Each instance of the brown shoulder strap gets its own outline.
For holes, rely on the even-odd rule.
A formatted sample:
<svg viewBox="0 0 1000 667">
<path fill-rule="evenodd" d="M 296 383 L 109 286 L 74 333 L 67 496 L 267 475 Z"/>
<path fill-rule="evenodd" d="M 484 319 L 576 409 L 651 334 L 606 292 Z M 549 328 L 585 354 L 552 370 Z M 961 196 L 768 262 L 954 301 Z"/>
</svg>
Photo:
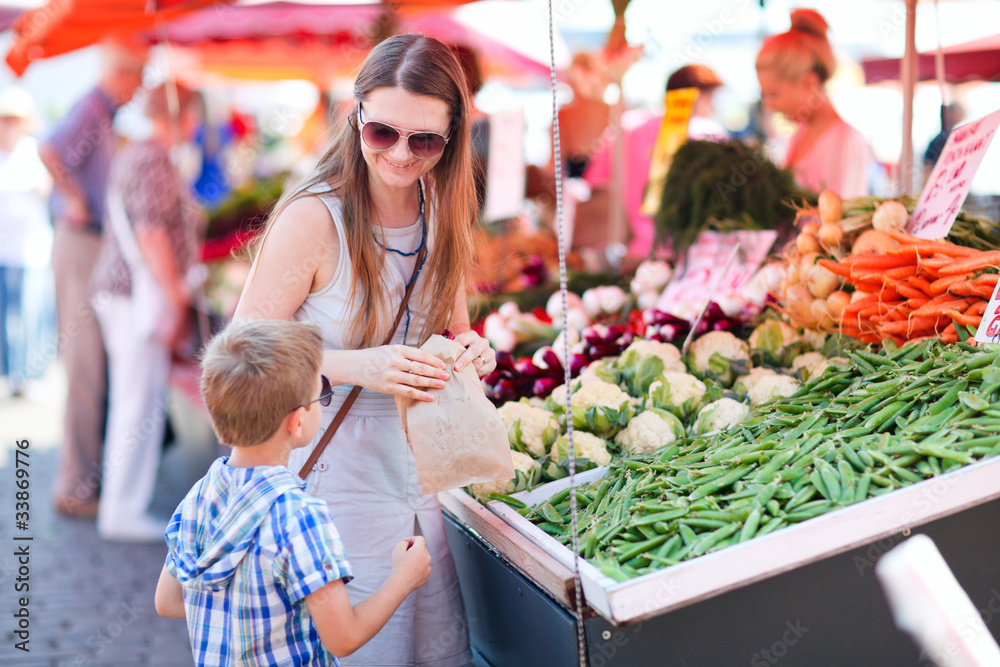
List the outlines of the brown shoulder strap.
<svg viewBox="0 0 1000 667">
<path fill-rule="evenodd" d="M 328 427 L 299 472 L 299 476 L 305 479 L 323 452 L 342 422 L 361 391 L 362 386 L 354 386 Z M 426 252 L 426 247 L 422 247 L 417 255 L 414 271 L 403 297 L 392 327 L 382 345 L 387 345 L 391 343 L 405 310 L 417 280 L 416 280 Z"/>
</svg>

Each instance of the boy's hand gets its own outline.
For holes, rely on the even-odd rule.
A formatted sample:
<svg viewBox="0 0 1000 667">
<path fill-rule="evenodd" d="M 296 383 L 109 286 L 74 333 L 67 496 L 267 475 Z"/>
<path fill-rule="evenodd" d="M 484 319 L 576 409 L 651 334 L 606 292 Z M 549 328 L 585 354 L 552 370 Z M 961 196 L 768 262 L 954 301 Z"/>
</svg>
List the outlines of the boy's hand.
<svg viewBox="0 0 1000 667">
<path fill-rule="evenodd" d="M 391 561 L 392 572 L 403 579 L 412 591 L 420 587 L 428 580 L 431 570 L 431 557 L 427 549 L 424 537 L 420 536 L 413 536 L 400 541 L 393 550 Z"/>
</svg>

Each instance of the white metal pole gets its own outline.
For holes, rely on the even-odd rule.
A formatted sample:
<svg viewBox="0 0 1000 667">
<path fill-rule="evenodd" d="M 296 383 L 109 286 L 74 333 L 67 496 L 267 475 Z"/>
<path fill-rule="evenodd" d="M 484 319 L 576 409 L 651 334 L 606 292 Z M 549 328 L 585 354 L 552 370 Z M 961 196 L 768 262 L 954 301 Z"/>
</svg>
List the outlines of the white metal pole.
<svg viewBox="0 0 1000 667">
<path fill-rule="evenodd" d="M 915 45 L 916 0 L 906 0 L 906 40 L 904 57 L 901 63 L 901 79 L 903 90 L 903 135 L 902 150 L 900 161 L 898 190 L 900 195 L 908 195 L 913 189 L 913 143 L 912 136 L 914 91 L 916 83 L 917 57 Z"/>
</svg>

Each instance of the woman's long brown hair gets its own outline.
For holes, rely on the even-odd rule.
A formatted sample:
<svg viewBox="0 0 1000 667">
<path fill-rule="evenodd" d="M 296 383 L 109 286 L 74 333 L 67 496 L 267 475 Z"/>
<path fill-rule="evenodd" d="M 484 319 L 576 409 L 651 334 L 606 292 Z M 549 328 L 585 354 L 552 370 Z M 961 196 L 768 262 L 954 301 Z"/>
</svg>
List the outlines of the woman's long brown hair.
<svg viewBox="0 0 1000 667">
<path fill-rule="evenodd" d="M 375 47 L 366 59 L 355 82 L 354 97 L 363 104 L 373 90 L 384 87 L 399 87 L 413 94 L 438 98 L 448 105 L 451 120 L 449 141 L 438 163 L 425 177 L 428 220 L 434 223 L 428 235 L 433 241 L 422 271 L 423 289 L 411 311 L 425 314 L 425 323 L 418 342 L 449 326 L 459 290 L 467 283 L 473 259 L 473 226 L 477 213 L 472 164 L 468 97 L 462 71 L 456 57 L 441 41 L 418 34 L 392 36 Z M 377 211 L 368 186 L 369 170 L 362 154 L 356 106 L 307 181 L 283 194 L 269 216 L 256 251 L 257 255 L 272 224 L 290 202 L 310 194 L 306 190 L 322 183 L 330 183 L 342 203 L 343 222 L 353 270 L 349 303 L 358 315 L 345 338 L 355 347 L 377 346 L 395 317 L 382 279 L 386 250 L 374 240 Z"/>
</svg>

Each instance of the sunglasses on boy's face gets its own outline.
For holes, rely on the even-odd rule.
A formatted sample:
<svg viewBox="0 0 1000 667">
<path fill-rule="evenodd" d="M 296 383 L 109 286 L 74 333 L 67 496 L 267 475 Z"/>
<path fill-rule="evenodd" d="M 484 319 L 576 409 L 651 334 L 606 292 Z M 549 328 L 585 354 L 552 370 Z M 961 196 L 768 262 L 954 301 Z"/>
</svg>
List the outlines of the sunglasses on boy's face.
<svg viewBox="0 0 1000 667">
<path fill-rule="evenodd" d="M 298 407 L 306 407 L 317 401 L 324 407 L 328 406 L 332 403 L 333 390 L 329 380 L 327 379 L 325 375 L 321 375 L 321 392 L 319 397 Z"/>
<path fill-rule="evenodd" d="M 424 131 L 408 133 L 388 124 L 376 121 L 362 121 L 361 116 L 361 104 L 358 103 L 358 119 L 361 137 L 364 142 L 371 150 L 379 152 L 385 151 L 394 147 L 401 137 L 406 139 L 409 152 L 419 159 L 432 159 L 437 157 L 442 153 L 449 138 L 437 133 Z"/>
</svg>

